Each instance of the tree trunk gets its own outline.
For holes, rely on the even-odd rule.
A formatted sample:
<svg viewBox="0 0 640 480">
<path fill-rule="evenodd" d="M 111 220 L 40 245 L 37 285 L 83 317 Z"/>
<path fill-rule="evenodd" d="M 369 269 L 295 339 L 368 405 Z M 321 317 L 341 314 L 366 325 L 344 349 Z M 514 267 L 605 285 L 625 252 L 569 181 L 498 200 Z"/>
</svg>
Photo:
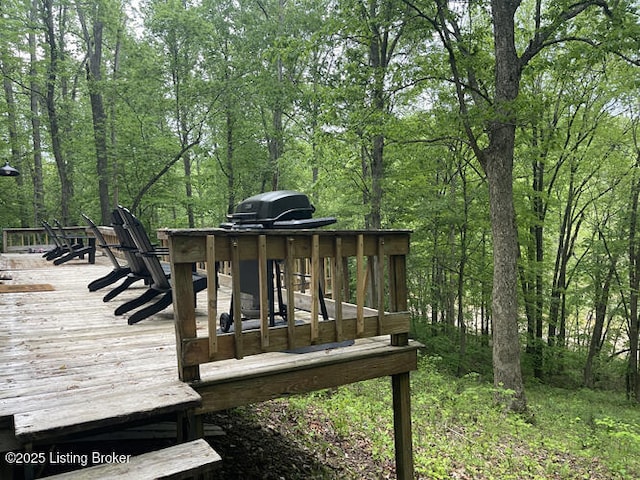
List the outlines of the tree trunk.
<svg viewBox="0 0 640 480">
<path fill-rule="evenodd" d="M 9 136 L 9 143 L 11 154 L 11 164 L 19 170 L 23 170 L 21 148 L 18 133 L 18 121 L 16 115 L 16 105 L 11 77 L 8 71 L 9 68 L 8 63 L 8 53 L 3 47 L 0 58 L 0 70 L 3 74 L 3 87 L 7 110 L 7 124 Z M 19 211 L 20 223 L 23 228 L 29 226 L 28 215 L 26 208 L 26 203 L 23 198 L 23 192 L 24 176 L 16 176 L 16 183 L 18 184 L 17 203 Z"/>
<path fill-rule="evenodd" d="M 116 98 L 116 94 L 113 92 L 107 95 L 108 115 L 109 126 L 108 130 L 109 146 L 112 152 L 117 152 L 117 114 L 118 110 Z M 111 81 L 117 84 L 119 79 L 120 65 L 120 56 L 126 24 L 126 15 L 120 10 L 120 20 L 113 52 L 112 75 Z M 111 197 L 111 205 L 119 205 L 119 181 L 118 174 L 119 170 L 118 161 L 118 156 L 112 153 L 110 161 L 111 171 L 110 179 L 108 183 Z M 112 222 L 109 215 L 108 222 L 104 225 L 108 225 Z"/>
<path fill-rule="evenodd" d="M 61 187 L 60 206 L 61 223 L 68 226 L 70 219 L 70 205 L 73 195 L 73 188 L 70 177 L 69 168 L 62 149 L 60 126 L 56 100 L 56 87 L 59 68 L 59 53 L 55 33 L 53 10 L 53 0 L 43 0 L 43 17 L 45 24 L 45 34 L 47 45 L 49 49 L 49 60 L 47 78 L 47 87 L 45 100 L 49 123 L 49 129 L 51 140 L 51 148 L 56 164 Z"/>
<path fill-rule="evenodd" d="M 638 344 L 640 329 L 638 314 L 638 290 L 640 286 L 640 252 L 638 248 L 638 234 L 637 229 L 638 207 L 638 202 L 640 194 L 640 179 L 637 179 L 637 172 L 633 182 L 631 192 L 631 206 L 629 224 L 629 245 L 628 249 L 629 261 L 629 282 L 630 294 L 629 307 L 630 311 L 629 326 L 629 357 L 627 371 L 627 393 L 628 397 L 640 402 L 640 381 L 638 369 Z M 636 169 L 640 166 L 637 162 Z"/>
<path fill-rule="evenodd" d="M 39 103 L 41 94 L 39 85 L 37 83 L 37 72 L 36 67 L 38 60 L 36 52 L 37 47 L 36 36 L 33 30 L 29 29 L 28 39 L 30 60 L 29 79 L 30 77 L 30 91 L 31 135 L 33 150 L 33 178 L 34 200 L 34 225 L 39 225 L 46 215 L 42 158 L 42 145 L 40 128 L 41 128 L 40 120 Z M 30 21 L 35 24 L 37 17 L 37 0 L 33 0 L 31 4 L 30 15 Z"/>
<path fill-rule="evenodd" d="M 96 169 L 98 181 L 98 188 L 101 217 L 101 224 L 106 225 L 110 224 L 111 210 L 111 200 L 109 190 L 109 171 L 107 145 L 107 118 L 104 107 L 103 97 L 101 92 L 102 72 L 103 23 L 99 18 L 100 12 L 96 11 L 92 20 L 91 33 L 86 23 L 84 12 L 81 7 L 77 5 L 78 16 L 81 23 L 87 51 L 87 59 L 86 72 L 91 106 L 96 156 Z"/>
<path fill-rule="evenodd" d="M 571 233 L 573 229 L 573 211 L 576 200 L 575 183 L 575 176 L 576 166 L 572 164 L 566 204 L 563 215 L 562 222 L 558 238 L 558 244 L 554 269 L 549 312 L 548 339 L 548 345 L 553 348 L 557 343 L 559 316 L 560 318 L 561 298 L 561 294 L 566 287 L 566 280 L 567 266 L 572 249 L 571 246 Z"/>
<path fill-rule="evenodd" d="M 464 302 L 463 302 L 465 287 L 465 269 L 467 258 L 466 247 L 467 225 L 466 219 L 462 226 L 461 237 L 461 250 L 459 258 L 459 269 L 457 277 L 457 315 L 460 338 L 459 345 L 459 354 L 457 370 L 458 377 L 467 373 L 465 365 L 465 360 L 467 349 L 467 327 L 464 315 Z"/>
<path fill-rule="evenodd" d="M 518 253 L 517 230 L 513 200 L 512 157 L 509 158 L 508 152 L 513 153 L 513 142 L 510 151 L 509 144 L 513 138 L 508 125 L 494 132 L 492 136 L 493 155 L 488 156 L 485 166 L 489 188 L 490 212 L 492 227 L 494 260 L 492 302 L 493 358 L 494 384 L 497 388 L 497 401 L 508 403 L 510 408 L 515 411 L 525 411 L 526 402 L 520 364 L 520 346 L 518 326 L 517 285 L 517 263 Z M 512 396 L 501 394 L 505 390 L 510 392 Z"/>
<path fill-rule="evenodd" d="M 595 384 L 594 372 L 593 370 L 594 362 L 598 357 L 600 353 L 609 298 L 610 286 L 615 274 L 616 263 L 613 259 L 603 283 L 597 277 L 594 282 L 596 290 L 595 301 L 595 320 L 584 371 L 584 385 L 589 388 L 593 388 Z"/>
<path fill-rule="evenodd" d="M 183 163 L 185 175 L 185 191 L 187 203 L 186 207 L 187 213 L 188 224 L 188 228 L 195 228 L 195 217 L 193 205 L 193 197 L 192 174 L 192 160 L 190 152 L 186 152 L 183 158 Z"/>
<path fill-rule="evenodd" d="M 512 103 L 518 96 L 521 71 L 520 62 L 515 49 L 514 18 L 519 2 L 492 0 L 495 52 L 495 115 L 488 125 L 489 145 L 479 158 L 487 177 L 489 191 L 490 215 L 492 227 L 494 259 L 492 308 L 493 336 L 493 358 L 494 384 L 497 388 L 496 401 L 508 404 L 512 411 L 526 411 L 526 401 L 520 363 L 520 347 L 518 323 L 517 285 L 518 242 L 513 190 L 513 165 L 515 138 L 516 114 Z"/>
<path fill-rule="evenodd" d="M 227 178 L 228 202 L 227 213 L 229 214 L 233 213 L 236 205 L 235 188 L 235 180 L 234 165 L 233 163 L 235 146 L 234 137 L 234 128 L 233 115 L 230 108 L 227 106 L 225 113 L 226 143 L 226 149 L 225 162 L 226 168 L 222 170 L 225 172 Z"/>
<path fill-rule="evenodd" d="M 272 130 L 268 137 L 268 144 L 270 156 L 271 174 L 271 184 L 270 186 L 272 191 L 278 190 L 279 186 L 279 162 L 284 152 L 284 137 L 283 114 L 283 109 L 279 98 L 274 107 L 272 114 Z M 280 59 L 278 62 L 278 73 L 279 83 L 282 83 L 282 65 Z"/>
<path fill-rule="evenodd" d="M 544 210 L 544 203 L 542 198 L 544 185 L 544 162 L 538 160 L 534 162 L 533 169 L 534 182 L 533 180 L 534 194 L 533 206 L 536 223 L 533 228 L 533 233 L 535 249 L 534 279 L 533 310 L 534 335 L 533 342 L 534 376 L 537 378 L 542 378 L 543 372 L 543 318 L 542 314 L 543 306 L 543 283 L 542 272 L 544 257 L 544 238 L 543 234 Z"/>
</svg>

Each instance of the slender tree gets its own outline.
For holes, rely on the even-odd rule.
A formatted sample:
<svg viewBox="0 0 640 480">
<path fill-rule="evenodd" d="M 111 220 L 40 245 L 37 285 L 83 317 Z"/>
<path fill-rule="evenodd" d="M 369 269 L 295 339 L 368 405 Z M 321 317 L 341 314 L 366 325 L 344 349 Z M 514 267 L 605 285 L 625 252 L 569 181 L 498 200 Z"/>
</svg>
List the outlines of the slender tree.
<svg viewBox="0 0 640 480">
<path fill-rule="evenodd" d="M 628 254 L 629 268 L 629 288 L 630 292 L 628 329 L 629 343 L 629 357 L 627 373 L 627 391 L 630 398 L 640 401 L 640 377 L 638 356 L 639 352 L 640 318 L 638 311 L 638 299 L 640 291 L 640 234 L 638 230 L 640 187 L 640 143 L 638 139 L 638 124 L 637 119 L 634 123 L 633 134 L 636 155 L 632 178 L 632 183 L 630 191 L 629 232 Z"/>
<path fill-rule="evenodd" d="M 110 224 L 111 200 L 109 192 L 109 166 L 107 146 L 107 115 L 105 110 L 102 90 L 103 74 L 103 38 L 105 10 L 102 1 L 98 1 L 90 5 L 90 22 L 88 22 L 83 6 L 80 2 L 75 3 L 87 54 L 87 59 L 85 67 L 89 93 L 93 125 L 96 159 L 96 170 L 98 181 L 98 192 L 102 224 Z"/>
<path fill-rule="evenodd" d="M 68 224 L 71 216 L 70 211 L 73 194 L 73 185 L 71 177 L 71 166 L 65 154 L 62 144 L 63 130 L 61 126 L 58 104 L 58 85 L 61 66 L 60 66 L 64 45 L 64 31 L 56 31 L 56 25 L 66 28 L 67 11 L 66 7 L 61 7 L 57 18 L 54 12 L 54 2 L 50 0 L 44 0 L 41 4 L 41 13 L 44 24 L 48 57 L 45 100 L 52 153 L 55 160 L 61 189 L 60 202 L 61 221 L 64 225 Z"/>
<path fill-rule="evenodd" d="M 519 28 L 517 32 L 530 32 L 525 39 L 516 34 L 517 15 L 522 2 L 510 0 L 492 0 L 490 4 L 490 21 L 493 31 L 493 56 L 488 58 L 477 38 L 464 29 L 487 24 L 482 21 L 482 7 L 475 5 L 466 12 L 454 9 L 445 1 L 437 1 L 434 9 L 410 0 L 404 0 L 437 31 L 449 58 L 451 79 L 454 84 L 466 133 L 487 179 L 493 240 L 494 264 L 492 306 L 494 381 L 497 387 L 505 388 L 510 395 L 497 394 L 498 400 L 507 401 L 511 409 L 521 412 L 527 408 L 520 366 L 520 352 L 517 291 L 518 238 L 513 191 L 513 172 L 516 131 L 519 119 L 517 102 L 523 73 L 533 59 L 543 50 L 563 42 L 575 40 L 566 33 L 567 27 L 576 17 L 600 12 L 610 15 L 608 4 L 591 0 L 544 9 L 542 1 L 536 1 L 534 15 L 524 29 Z M 488 79 L 479 66 L 489 65 L 494 78 Z M 473 107 L 481 111 L 479 124 L 474 122 Z M 526 45 L 519 54 L 518 45 Z M 462 14 L 469 18 L 462 23 Z"/>
<path fill-rule="evenodd" d="M 37 66 L 38 59 L 36 54 L 37 49 L 36 34 L 34 28 L 29 28 L 27 34 L 29 50 L 29 89 L 30 109 L 31 137 L 33 156 L 33 177 L 34 205 L 34 213 L 33 217 L 34 225 L 39 225 L 46 215 L 43 167 L 42 156 L 41 121 L 40 105 L 42 95 Z M 29 12 L 29 20 L 32 25 L 36 25 L 38 12 L 37 0 L 31 0 Z"/>
</svg>

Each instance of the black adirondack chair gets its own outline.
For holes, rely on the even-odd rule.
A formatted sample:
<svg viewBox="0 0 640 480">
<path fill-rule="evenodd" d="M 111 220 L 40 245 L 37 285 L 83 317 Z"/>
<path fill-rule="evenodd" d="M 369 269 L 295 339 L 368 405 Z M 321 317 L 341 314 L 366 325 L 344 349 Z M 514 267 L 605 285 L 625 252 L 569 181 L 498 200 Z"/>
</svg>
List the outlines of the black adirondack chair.
<svg viewBox="0 0 640 480">
<path fill-rule="evenodd" d="M 88 216 L 83 213 L 82 215 L 92 232 L 96 240 L 97 244 L 96 246 L 102 249 L 102 250 L 111 262 L 114 268 L 110 273 L 93 281 L 88 284 L 89 291 L 95 291 L 110 285 L 131 273 L 129 266 L 122 266 L 116 257 L 112 249 L 120 247 L 120 244 L 115 245 L 107 243 L 102 233 L 98 227 Z"/>
<path fill-rule="evenodd" d="M 128 324 L 134 324 L 165 309 L 172 304 L 172 288 L 170 276 L 163 267 L 158 255 L 167 253 L 166 249 L 160 250 L 153 246 L 146 231 L 140 221 L 125 207 L 118 206 L 118 210 L 124 222 L 125 229 L 130 233 L 146 266 L 152 277 L 152 282 L 149 288 L 139 297 L 123 304 L 116 309 L 115 314 L 121 315 L 141 307 L 128 317 Z M 195 293 L 204 290 L 207 286 L 207 278 L 194 272 L 192 278 Z M 152 303 L 152 300 L 157 296 L 161 297 Z"/>
<path fill-rule="evenodd" d="M 47 251 L 41 256 L 49 261 L 52 261 L 57 258 L 69 252 L 69 248 L 63 240 L 53 228 L 49 223 L 43 220 L 41 223 L 50 240 L 55 246 Z M 77 248 L 81 245 L 76 245 Z"/>
<path fill-rule="evenodd" d="M 152 284 L 152 276 L 138 251 L 138 249 L 130 233 L 124 226 L 124 222 L 118 209 L 112 210 L 112 226 L 120 244 L 119 248 L 123 253 L 127 262 L 130 272 L 121 283 L 106 294 L 103 298 L 103 302 L 108 302 L 126 290 L 135 283 L 142 280 L 147 285 Z"/>
<path fill-rule="evenodd" d="M 59 265 L 76 258 L 84 259 L 87 254 L 89 263 L 95 263 L 95 239 L 84 235 L 80 236 L 70 236 L 66 234 L 63 227 L 58 220 L 54 220 L 58 230 L 58 238 L 61 239 L 66 247 L 66 252 L 59 256 L 53 260 L 55 265 Z"/>
</svg>

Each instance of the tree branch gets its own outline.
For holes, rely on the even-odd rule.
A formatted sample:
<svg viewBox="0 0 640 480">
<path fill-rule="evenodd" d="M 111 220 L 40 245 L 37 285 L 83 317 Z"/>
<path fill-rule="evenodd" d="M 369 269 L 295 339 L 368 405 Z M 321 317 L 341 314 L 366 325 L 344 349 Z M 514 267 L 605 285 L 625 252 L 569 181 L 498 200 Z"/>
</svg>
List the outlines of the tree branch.
<svg viewBox="0 0 640 480">
<path fill-rule="evenodd" d="M 611 17 L 612 15 L 607 2 L 603 0 L 586 0 L 570 5 L 566 10 L 561 12 L 551 23 L 546 26 L 540 26 L 539 22 L 540 18 L 536 18 L 536 31 L 532 39 L 520 58 L 520 67 L 522 68 L 528 64 L 536 55 L 548 45 L 567 40 L 560 39 L 550 40 L 551 37 L 556 34 L 560 27 L 586 10 L 592 7 L 600 7 L 607 16 Z"/>
</svg>

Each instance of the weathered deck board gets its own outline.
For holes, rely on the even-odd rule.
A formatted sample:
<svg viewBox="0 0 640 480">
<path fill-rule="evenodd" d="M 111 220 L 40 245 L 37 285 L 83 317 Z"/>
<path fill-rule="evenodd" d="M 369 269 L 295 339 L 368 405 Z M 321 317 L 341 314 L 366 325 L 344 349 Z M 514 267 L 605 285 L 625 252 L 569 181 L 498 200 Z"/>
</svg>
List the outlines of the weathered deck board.
<svg viewBox="0 0 640 480">
<path fill-rule="evenodd" d="M 37 254 L 3 254 L 0 258 L 0 272 L 12 278 L 3 284 L 52 284 L 54 291 L 7 293 L 0 295 L 0 361 L 3 367 L 0 371 L 0 418 L 14 418 L 15 430 L 8 424 L 0 432 L 10 438 L 16 434 L 22 442 L 96 428 L 173 409 L 194 407 L 196 393 L 178 380 L 172 307 L 138 324 L 129 326 L 125 317 L 117 317 L 112 313 L 118 305 L 141 294 L 146 287 L 142 284 L 132 287 L 112 301 L 105 304 L 101 299 L 109 288 L 90 293 L 86 287 L 90 281 L 109 272 L 112 267 L 100 256 L 94 265 L 78 260 L 55 266 Z M 199 295 L 197 310 L 199 320 L 198 331 L 206 332 L 207 299 Z M 222 287 L 218 293 L 219 311 L 228 311 L 230 304 L 230 289 Z M 218 363 L 212 371 L 228 372 L 239 367 L 235 361 Z M 174 400 L 162 400 L 162 392 L 173 392 Z M 14 448 L 13 442 L 3 442 L 4 448 Z M 253 368 L 250 359 L 245 368 Z"/>
<path fill-rule="evenodd" d="M 388 337 L 357 339 L 353 345 L 342 348 L 320 349 L 310 352 L 276 352 L 246 357 L 241 360 L 228 360 L 202 365 L 202 380 L 193 384 L 195 389 L 202 395 L 203 404 L 197 413 L 204 413 L 276 398 L 286 395 L 303 393 L 337 386 L 382 376 L 389 376 L 417 369 L 416 345 L 413 341 L 404 347 L 394 347 L 389 345 Z"/>
<path fill-rule="evenodd" d="M 147 453 L 130 459 L 125 463 L 119 464 L 106 464 L 88 468 L 83 470 L 54 476 L 46 478 L 53 480 L 76 479 L 74 480 L 113 479 L 121 480 L 126 479 L 136 480 L 159 479 L 169 479 L 176 480 L 186 478 L 196 478 L 200 475 L 209 473 L 221 460 L 220 456 L 203 440 L 196 440 L 185 444 L 176 445 L 159 451 Z"/>
<path fill-rule="evenodd" d="M 36 254 L 3 254 L 0 258 L 0 272 L 12 279 L 1 281 L 6 285 L 52 284 L 54 291 L 3 293 L 0 297 L 0 361 L 3 367 L 0 371 L 0 418 L 14 418 L 15 431 L 4 430 L 3 434 L 15 434 L 22 442 L 102 427 L 148 416 L 198 406 L 200 396 L 187 385 L 178 381 L 173 320 L 171 308 L 142 323 L 132 326 L 127 325 L 126 317 L 117 317 L 112 313 L 120 303 L 140 295 L 145 287 L 132 288 L 106 304 L 101 299 L 109 288 L 91 293 L 86 287 L 90 281 L 109 272 L 111 267 L 99 257 L 95 266 L 79 259 L 56 267 Z"/>
<path fill-rule="evenodd" d="M 179 411 L 198 406 L 201 402 L 201 397 L 187 384 L 175 380 L 169 383 L 152 385 L 145 388 L 140 385 L 125 390 L 113 391 L 104 389 L 90 393 L 85 392 L 75 395 L 73 401 L 67 404 L 56 403 L 50 407 L 28 412 L 19 413 L 14 415 L 15 436 L 22 441 L 34 441 L 43 438 L 52 438 L 97 428 Z M 79 401 L 90 408 L 78 408 Z M 74 408 L 71 413 L 66 407 Z"/>
</svg>

